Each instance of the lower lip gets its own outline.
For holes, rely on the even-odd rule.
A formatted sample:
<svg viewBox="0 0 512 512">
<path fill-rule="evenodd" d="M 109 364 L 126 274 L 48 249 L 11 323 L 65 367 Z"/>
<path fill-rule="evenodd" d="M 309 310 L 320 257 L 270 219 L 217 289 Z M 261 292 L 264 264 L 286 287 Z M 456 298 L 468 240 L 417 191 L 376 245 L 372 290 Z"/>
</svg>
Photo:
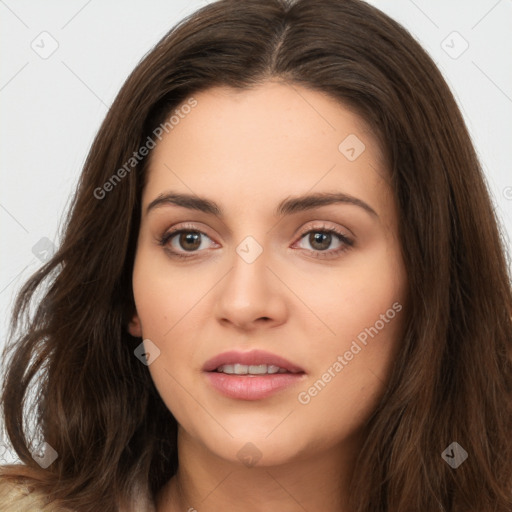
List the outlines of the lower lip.
<svg viewBox="0 0 512 512">
<path fill-rule="evenodd" d="M 234 375 L 217 372 L 206 372 L 207 378 L 212 386 L 223 395 L 233 398 L 243 400 L 257 400 L 266 398 L 284 389 L 297 383 L 304 377 L 304 373 L 281 373 L 251 376 L 247 375 Z"/>
</svg>

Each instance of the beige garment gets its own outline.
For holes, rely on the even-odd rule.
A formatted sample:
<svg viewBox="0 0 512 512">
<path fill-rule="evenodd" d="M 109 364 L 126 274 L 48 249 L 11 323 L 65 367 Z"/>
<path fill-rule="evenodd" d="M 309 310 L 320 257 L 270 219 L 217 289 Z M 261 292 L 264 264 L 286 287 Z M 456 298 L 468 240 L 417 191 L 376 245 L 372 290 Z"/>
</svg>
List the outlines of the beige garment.
<svg viewBox="0 0 512 512">
<path fill-rule="evenodd" d="M 67 510 L 49 505 L 46 505 L 46 501 L 42 495 L 36 492 L 30 492 L 27 486 L 20 484 L 15 484 L 4 479 L 0 479 L 0 512 L 68 512 Z"/>
<path fill-rule="evenodd" d="M 48 505 L 44 496 L 36 491 L 30 491 L 27 485 L 21 484 L 15 484 L 0 477 L 0 512 L 74 512 L 68 508 L 57 507 L 54 505 Z M 152 500 L 146 495 L 139 493 L 131 512 L 156 512 Z"/>
</svg>

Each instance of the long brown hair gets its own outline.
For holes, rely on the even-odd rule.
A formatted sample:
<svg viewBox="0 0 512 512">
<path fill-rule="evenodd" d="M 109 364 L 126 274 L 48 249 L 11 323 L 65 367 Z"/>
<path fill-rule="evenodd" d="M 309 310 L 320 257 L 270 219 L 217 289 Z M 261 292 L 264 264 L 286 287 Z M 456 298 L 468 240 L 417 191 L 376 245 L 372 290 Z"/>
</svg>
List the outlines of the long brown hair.
<svg viewBox="0 0 512 512">
<path fill-rule="evenodd" d="M 220 0 L 197 11 L 173 28 L 139 64 L 120 90 L 94 140 L 67 218 L 61 245 L 54 257 L 30 278 L 18 295 L 13 312 L 2 399 L 6 433 L 24 465 L 4 469 L 5 478 L 31 474 L 30 484 L 55 502 L 83 512 L 114 512 L 120 504 L 130 503 L 133 489 L 142 486 L 154 494 L 177 472 L 176 420 L 161 400 L 148 371 L 132 353 L 142 340 L 129 336 L 126 325 L 134 310 L 131 280 L 147 157 L 127 169 L 126 164 L 171 112 L 195 93 L 220 84 L 244 90 L 272 78 L 324 92 L 358 112 L 372 127 L 382 144 L 399 212 L 399 235 L 409 283 L 408 319 L 401 348 L 383 398 L 365 426 L 367 433 L 350 486 L 353 512 L 466 511 L 503 512 L 512 510 L 512 297 L 504 247 L 478 159 L 455 99 L 431 58 L 403 27 L 375 8 L 359 0 Z M 59 455 L 47 469 L 42 469 L 30 454 L 36 431 Z M 454 470 L 440 454 L 455 441 L 469 454 L 467 460 Z M 32 387 L 35 429 L 29 432 L 24 421 Z M 121 180 L 111 179 L 125 165 Z M 110 181 L 108 194 L 97 192 Z"/>
</svg>

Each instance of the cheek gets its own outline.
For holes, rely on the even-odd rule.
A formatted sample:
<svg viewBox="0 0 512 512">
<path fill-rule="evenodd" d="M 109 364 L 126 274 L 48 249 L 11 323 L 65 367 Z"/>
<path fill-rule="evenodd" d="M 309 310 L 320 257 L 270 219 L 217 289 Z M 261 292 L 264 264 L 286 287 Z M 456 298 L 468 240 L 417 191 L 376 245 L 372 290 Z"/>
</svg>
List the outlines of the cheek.
<svg viewBox="0 0 512 512">
<path fill-rule="evenodd" d="M 317 428 L 319 417 L 322 424 L 321 428 L 325 437 L 324 442 L 329 443 L 356 433 L 372 414 L 385 390 L 396 354 L 400 347 L 403 318 L 403 307 L 400 301 L 391 302 L 390 296 L 384 295 L 378 300 L 352 303 L 350 311 L 345 310 L 338 318 L 338 322 L 335 326 L 338 335 L 329 343 L 318 346 L 316 353 L 317 362 L 311 376 L 306 385 L 301 388 L 297 397 L 300 409 L 297 416 L 302 419 L 301 429 Z"/>
<path fill-rule="evenodd" d="M 185 411 L 191 415 L 195 414 L 200 415 L 200 410 L 194 411 L 196 404 L 183 389 L 190 389 L 190 371 L 193 367 L 194 346 L 188 341 L 194 338 L 194 326 L 198 324 L 193 317 L 200 308 L 194 307 L 208 290 L 207 283 L 199 278 L 192 278 L 189 272 L 177 271 L 173 272 L 171 266 L 160 257 L 155 257 L 148 251 L 140 250 L 135 261 L 133 276 L 133 290 L 137 312 L 141 321 L 143 338 L 151 340 L 160 350 L 159 356 L 150 364 L 148 368 L 155 385 L 166 406 L 172 411 L 178 421 L 186 424 L 193 430 L 186 417 L 181 418 L 180 411 Z"/>
<path fill-rule="evenodd" d="M 347 422 L 347 410 L 351 411 L 351 421 L 354 426 L 365 419 L 375 406 L 379 395 L 384 391 L 391 367 L 399 349 L 405 317 L 404 308 L 406 281 L 404 267 L 397 254 L 384 247 L 381 251 L 372 252 L 365 258 L 359 258 L 350 269 L 337 273 L 335 281 L 325 281 L 324 293 L 310 293 L 311 303 L 330 330 L 315 347 L 316 360 L 308 388 L 302 389 L 305 393 L 299 401 L 313 415 L 329 409 L 328 421 L 335 425 L 340 421 Z"/>
<path fill-rule="evenodd" d="M 181 270 L 172 271 L 172 266 L 160 255 L 155 256 L 146 251 L 142 250 L 135 261 L 133 276 L 133 290 L 137 312 L 141 321 L 144 338 L 153 338 L 164 341 L 171 337 L 172 333 L 179 324 L 179 329 L 187 328 L 187 323 L 190 324 L 193 313 L 194 306 L 207 290 L 207 283 L 196 278 L 189 272 Z"/>
<path fill-rule="evenodd" d="M 379 250 L 368 252 L 347 260 L 347 264 L 329 275 L 315 276 L 303 282 L 302 296 L 307 297 L 310 308 L 323 322 L 325 329 L 316 318 L 316 324 L 325 334 L 323 338 L 327 351 L 338 353 L 350 349 L 352 341 L 358 339 L 363 342 L 378 331 L 379 344 L 375 346 L 375 350 L 387 350 L 391 341 L 399 336 L 403 314 L 396 310 L 402 309 L 405 299 L 406 279 L 403 265 L 396 252 L 383 245 Z"/>
</svg>

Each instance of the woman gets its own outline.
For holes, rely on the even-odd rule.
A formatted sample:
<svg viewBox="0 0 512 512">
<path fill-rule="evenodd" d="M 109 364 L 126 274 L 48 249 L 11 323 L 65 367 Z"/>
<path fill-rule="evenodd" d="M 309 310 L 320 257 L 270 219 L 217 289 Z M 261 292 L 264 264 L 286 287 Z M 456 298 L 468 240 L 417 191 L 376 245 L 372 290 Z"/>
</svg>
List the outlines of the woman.
<svg viewBox="0 0 512 512">
<path fill-rule="evenodd" d="M 432 60 L 400 25 L 362 1 L 221 0 L 198 11 L 169 32 L 135 69 L 116 98 L 90 150 L 58 253 L 21 290 L 13 315 L 13 331 L 2 398 L 6 431 L 23 464 L 2 467 L 3 510 L 44 510 L 109 511 L 318 510 L 343 512 L 512 511 L 511 370 L 512 328 L 510 282 L 496 220 L 475 152 L 454 98 Z M 35 380 L 35 430 L 23 429 L 23 405 Z M 23 316 L 43 284 L 48 287 L 32 319 Z"/>
</svg>

